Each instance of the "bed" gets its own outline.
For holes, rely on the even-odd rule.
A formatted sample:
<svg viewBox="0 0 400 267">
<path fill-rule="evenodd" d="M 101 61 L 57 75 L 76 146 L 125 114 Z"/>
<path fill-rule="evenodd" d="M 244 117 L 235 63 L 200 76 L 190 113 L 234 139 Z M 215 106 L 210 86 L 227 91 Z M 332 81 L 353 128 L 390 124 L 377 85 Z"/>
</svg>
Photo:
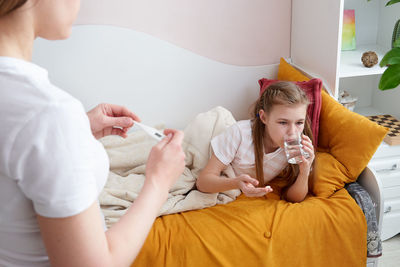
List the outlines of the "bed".
<svg viewBox="0 0 400 267">
<path fill-rule="evenodd" d="M 289 203 L 280 199 L 279 192 L 284 183 L 277 181 L 273 183 L 274 193 L 264 198 L 248 198 L 234 192 L 225 198 L 216 195 L 209 206 L 190 210 L 168 210 L 157 219 L 141 251 L 131 266 L 377 266 L 377 258 L 367 258 L 366 221 L 363 213 L 344 187 L 348 183 L 357 181 L 366 188 L 375 204 L 379 227 L 382 219 L 381 187 L 372 170 L 365 168 L 387 131 L 359 115 L 343 109 L 328 93 L 323 91 L 322 96 L 319 143 L 313 192 L 301 203 Z M 218 62 L 201 56 L 144 33 L 118 27 L 102 25 L 75 26 L 71 38 L 56 44 L 39 39 L 35 44 L 34 62 L 47 68 L 52 81 L 82 101 L 87 110 L 101 102 L 106 102 L 122 104 L 133 110 L 146 124 L 185 129 L 194 122 L 199 114 L 206 114 L 219 106 L 230 112 L 234 121 L 248 118 L 248 109 L 259 93 L 258 80 L 263 77 L 290 80 L 304 79 L 299 72 L 287 64 L 285 73 L 282 64 L 259 66 L 236 66 Z M 104 143 L 109 152 L 119 140 L 106 140 Z M 210 148 L 203 143 L 202 147 Z"/>
</svg>

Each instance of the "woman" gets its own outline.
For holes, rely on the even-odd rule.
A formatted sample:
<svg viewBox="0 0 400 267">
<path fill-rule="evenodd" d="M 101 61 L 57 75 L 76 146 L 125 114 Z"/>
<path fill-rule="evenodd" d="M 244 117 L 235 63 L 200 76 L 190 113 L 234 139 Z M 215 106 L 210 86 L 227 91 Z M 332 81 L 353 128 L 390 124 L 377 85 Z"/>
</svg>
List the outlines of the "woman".
<svg viewBox="0 0 400 267">
<path fill-rule="evenodd" d="M 290 202 L 301 202 L 308 193 L 308 180 L 314 158 L 314 148 L 312 142 L 312 135 L 306 115 L 307 108 L 309 103 L 307 96 L 298 86 L 290 82 L 278 82 L 269 86 L 254 104 L 254 118 L 250 120 L 239 121 L 211 141 L 213 152 L 209 161 L 199 176 L 196 183 L 198 189 L 204 192 L 214 193 L 234 189 L 239 189 L 246 195 L 252 197 L 260 197 L 272 191 L 271 186 L 264 186 L 276 177 L 285 178 L 287 185 L 283 191 L 283 196 Z M 297 165 L 289 165 L 283 148 L 284 144 L 284 136 L 297 134 L 302 133 L 302 142 L 304 153 L 301 157 L 301 162 Z M 237 177 L 232 179 L 221 176 L 221 172 L 231 163 Z"/>
<path fill-rule="evenodd" d="M 183 132 L 173 130 L 165 130 L 166 137 L 153 148 L 149 156 L 146 168 L 146 180 L 139 196 L 119 222 L 106 231 L 97 198 L 105 183 L 108 174 L 109 162 L 103 147 L 96 139 L 114 133 L 126 138 L 126 131 L 140 118 L 125 108 L 108 104 L 101 104 L 86 114 L 80 102 L 50 83 L 45 70 L 30 62 L 34 38 L 39 37 L 55 40 L 68 38 L 80 5 L 80 0 L 0 0 L 0 122 L 2 126 L 0 130 L 0 212 L 0 266 L 126 266 L 130 265 L 139 251 L 158 213 L 168 194 L 168 190 L 184 169 L 184 156 L 181 146 Z"/>
</svg>

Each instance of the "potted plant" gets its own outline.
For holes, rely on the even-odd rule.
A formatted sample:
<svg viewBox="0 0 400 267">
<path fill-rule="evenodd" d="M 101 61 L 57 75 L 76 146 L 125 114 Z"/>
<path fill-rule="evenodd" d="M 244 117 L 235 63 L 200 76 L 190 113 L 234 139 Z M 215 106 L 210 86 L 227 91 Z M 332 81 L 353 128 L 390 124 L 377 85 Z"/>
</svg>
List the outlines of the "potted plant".
<svg viewBox="0 0 400 267">
<path fill-rule="evenodd" d="M 387 66 L 387 68 L 382 75 L 379 84 L 379 90 L 386 90 L 396 88 L 400 83 L 400 37 L 399 39 L 400 31 L 400 20 L 398 20 L 395 25 L 393 34 L 392 43 L 392 49 L 387 52 L 382 59 L 380 63 L 381 67 Z M 391 0 L 386 3 L 386 7 L 387 6 L 400 2 L 400 0 Z M 370 1 L 372 0 L 367 0 Z"/>
<path fill-rule="evenodd" d="M 389 51 L 385 54 L 380 63 L 381 67 L 387 66 L 387 68 L 382 75 L 379 84 L 379 89 L 384 90 L 396 88 L 400 83 L 400 39 L 397 39 L 394 43 L 394 47 Z"/>
</svg>

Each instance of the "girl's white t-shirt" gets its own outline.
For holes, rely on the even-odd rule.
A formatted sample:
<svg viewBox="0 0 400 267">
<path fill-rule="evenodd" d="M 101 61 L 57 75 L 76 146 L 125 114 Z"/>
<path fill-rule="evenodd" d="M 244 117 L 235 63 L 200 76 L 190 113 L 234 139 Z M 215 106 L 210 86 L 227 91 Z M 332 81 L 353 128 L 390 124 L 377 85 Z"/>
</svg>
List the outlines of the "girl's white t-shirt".
<svg viewBox="0 0 400 267">
<path fill-rule="evenodd" d="M 213 151 L 216 156 L 223 164 L 232 166 L 236 175 L 247 174 L 256 179 L 255 170 L 255 162 L 254 145 L 252 136 L 251 121 L 249 120 L 242 120 L 232 125 L 219 135 L 215 137 L 211 140 L 211 144 Z M 282 148 L 278 148 L 276 151 L 269 153 L 265 153 L 263 159 L 264 181 L 266 182 L 270 181 L 274 178 L 288 165 L 285 153 Z"/>
<path fill-rule="evenodd" d="M 36 214 L 46 217 L 57 218 L 72 216 L 81 213 L 96 201 L 107 179 L 109 164 L 107 155 L 102 145 L 92 135 L 88 118 L 82 104 L 70 95 L 56 87 L 49 82 L 47 71 L 32 63 L 13 58 L 0 57 L 0 266 L 48 266 L 49 262 L 39 229 Z"/>
</svg>

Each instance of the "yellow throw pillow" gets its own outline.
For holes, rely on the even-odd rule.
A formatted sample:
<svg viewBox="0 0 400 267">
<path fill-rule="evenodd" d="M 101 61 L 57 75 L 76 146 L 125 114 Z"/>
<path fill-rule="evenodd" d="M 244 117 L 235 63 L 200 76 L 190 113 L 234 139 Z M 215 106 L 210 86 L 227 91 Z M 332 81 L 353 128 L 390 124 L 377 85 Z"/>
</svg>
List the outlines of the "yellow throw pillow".
<svg viewBox="0 0 400 267">
<path fill-rule="evenodd" d="M 280 62 L 278 72 L 278 80 L 295 81 L 306 81 L 310 80 L 309 78 L 296 69 L 291 65 L 286 62 L 283 58 L 280 58 Z"/>
<path fill-rule="evenodd" d="M 371 121 L 365 117 L 356 113 L 352 112 L 344 107 L 325 92 L 322 92 L 322 101 L 320 117 L 319 148 L 317 149 L 328 153 L 345 168 L 337 168 L 338 175 L 331 178 L 338 180 L 336 186 L 329 186 L 325 183 L 320 183 L 319 179 L 325 179 L 326 177 L 315 176 L 314 193 L 318 195 L 328 195 L 341 188 L 347 183 L 354 182 L 368 163 L 382 141 L 387 132 L 387 129 Z M 327 167 L 323 160 L 319 160 L 316 165 L 316 174 L 319 172 L 326 173 L 323 169 Z M 332 171 L 331 175 L 336 174 Z M 332 166 L 332 163 L 327 164 Z"/>
<path fill-rule="evenodd" d="M 319 196 L 331 196 L 335 191 L 344 187 L 345 183 L 355 182 L 362 171 L 366 166 L 387 133 L 387 129 L 369 120 L 363 116 L 353 112 L 347 109 L 330 96 L 326 92 L 322 91 L 322 101 L 319 125 L 318 153 L 316 155 L 316 159 L 313 186 L 314 193 Z M 283 59 L 281 59 L 278 74 L 278 79 L 294 81 L 297 79 L 301 81 L 310 79 L 304 75 L 289 64 Z"/>
</svg>

